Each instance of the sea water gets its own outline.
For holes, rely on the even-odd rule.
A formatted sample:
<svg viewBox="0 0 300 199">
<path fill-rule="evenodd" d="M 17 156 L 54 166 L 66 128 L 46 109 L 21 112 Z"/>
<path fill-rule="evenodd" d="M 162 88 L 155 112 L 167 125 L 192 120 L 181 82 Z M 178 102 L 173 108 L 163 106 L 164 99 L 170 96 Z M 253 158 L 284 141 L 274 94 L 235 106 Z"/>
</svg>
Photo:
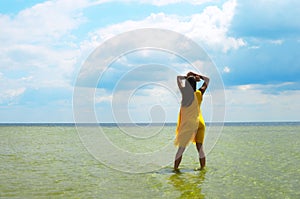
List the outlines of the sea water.
<svg viewBox="0 0 300 199">
<path fill-rule="evenodd" d="M 122 172 L 105 165 L 90 154 L 82 142 L 74 125 L 46 125 L 0 125 L 0 198 L 7 198 L 133 198 L 300 198 L 300 152 L 299 148 L 300 140 L 300 123 L 232 123 L 225 125 L 217 142 L 207 155 L 207 169 L 200 171 L 192 170 L 199 165 L 195 147 L 192 143 L 184 154 L 179 173 L 172 173 L 172 162 L 164 167 L 151 172 L 139 173 Z M 133 153 L 137 151 L 144 152 L 151 152 L 160 147 L 162 141 L 173 139 L 175 125 L 170 125 L 165 128 L 162 135 L 155 135 L 161 142 L 155 140 L 151 137 L 144 139 L 142 145 L 138 145 L 136 141 L 123 135 L 119 133 L 120 128 L 115 125 L 102 127 L 108 137 L 116 142 L 119 147 L 127 147 Z M 131 131 L 140 131 L 140 127 L 128 127 Z M 150 127 L 155 129 L 160 127 Z"/>
</svg>

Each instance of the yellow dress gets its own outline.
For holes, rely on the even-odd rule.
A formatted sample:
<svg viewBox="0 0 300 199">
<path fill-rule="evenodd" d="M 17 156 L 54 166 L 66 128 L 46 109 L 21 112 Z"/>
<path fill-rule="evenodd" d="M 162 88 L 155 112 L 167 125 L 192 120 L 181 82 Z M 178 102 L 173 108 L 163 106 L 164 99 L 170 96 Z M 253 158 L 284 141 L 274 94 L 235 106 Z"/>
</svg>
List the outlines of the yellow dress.
<svg viewBox="0 0 300 199">
<path fill-rule="evenodd" d="M 199 143 L 203 144 L 204 142 L 205 128 L 206 128 L 204 120 L 200 107 L 202 102 L 202 93 L 198 90 L 194 93 L 196 93 L 198 104 L 199 110 L 200 108 L 199 114 L 199 124 L 195 138 L 193 141 L 195 143 Z"/>
<path fill-rule="evenodd" d="M 205 128 L 205 124 L 200 108 L 200 106 L 202 102 L 202 94 L 198 89 L 194 94 L 194 99 L 191 105 L 187 107 L 180 107 L 180 111 L 179 113 L 176 131 L 176 132 L 175 146 L 186 147 L 189 143 L 191 141 L 199 143 L 203 143 L 204 137 Z"/>
</svg>

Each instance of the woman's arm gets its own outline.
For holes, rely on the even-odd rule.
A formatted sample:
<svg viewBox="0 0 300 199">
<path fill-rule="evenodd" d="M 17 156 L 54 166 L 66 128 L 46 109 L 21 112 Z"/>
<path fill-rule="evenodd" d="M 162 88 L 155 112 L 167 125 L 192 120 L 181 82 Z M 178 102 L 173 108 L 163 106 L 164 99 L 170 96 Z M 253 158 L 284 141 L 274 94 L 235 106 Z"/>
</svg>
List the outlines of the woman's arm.
<svg viewBox="0 0 300 199">
<path fill-rule="evenodd" d="M 182 79 L 186 79 L 186 76 L 177 76 L 177 84 L 180 90 L 182 90 L 183 86 L 182 83 Z"/>
<path fill-rule="evenodd" d="M 201 78 L 204 82 L 200 88 L 199 89 L 199 90 L 203 95 L 206 90 L 208 86 L 210 79 L 208 77 L 201 75 L 200 76 L 200 80 Z"/>
</svg>

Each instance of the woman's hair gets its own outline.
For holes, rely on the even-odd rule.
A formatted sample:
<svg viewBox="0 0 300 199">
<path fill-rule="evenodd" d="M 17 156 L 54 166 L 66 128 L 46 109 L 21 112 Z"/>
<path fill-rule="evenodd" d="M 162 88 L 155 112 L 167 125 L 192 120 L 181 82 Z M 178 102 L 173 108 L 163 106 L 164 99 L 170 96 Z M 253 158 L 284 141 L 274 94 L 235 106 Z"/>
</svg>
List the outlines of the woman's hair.
<svg viewBox="0 0 300 199">
<path fill-rule="evenodd" d="M 194 76 L 189 76 L 186 80 L 186 85 L 188 82 L 191 87 L 192 87 L 195 92 L 196 90 L 196 80 Z"/>
</svg>

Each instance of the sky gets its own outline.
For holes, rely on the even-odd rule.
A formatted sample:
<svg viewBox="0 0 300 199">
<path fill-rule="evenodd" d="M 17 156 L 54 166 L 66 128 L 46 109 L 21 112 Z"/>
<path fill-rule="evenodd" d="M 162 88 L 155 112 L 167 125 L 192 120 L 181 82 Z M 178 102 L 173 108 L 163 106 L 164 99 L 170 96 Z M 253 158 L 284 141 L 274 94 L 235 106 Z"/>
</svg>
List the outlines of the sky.
<svg viewBox="0 0 300 199">
<path fill-rule="evenodd" d="M 220 0 L 123 0 L 53 0 L 47 1 L 31 0 L 0 1 L 0 123 L 37 122 L 74 122 L 74 91 L 78 86 L 78 80 L 85 64 L 91 59 L 93 52 L 107 42 L 126 32 L 144 28 L 154 28 L 170 30 L 185 36 L 198 44 L 210 58 L 222 81 L 224 88 L 225 122 L 278 121 L 300 121 L 300 21 L 298 20 L 300 11 L 300 1 L 296 0 L 277 1 L 273 0 Z M 155 49 L 132 49 L 132 52 L 122 55 L 117 55 L 106 71 L 101 72 L 87 71 L 86 81 L 78 87 L 94 92 L 93 103 L 97 122 L 139 122 L 159 121 L 176 122 L 180 104 L 180 96 L 176 84 L 176 77 L 194 69 L 192 63 L 188 63 L 179 55 L 175 55 L 171 52 Z M 217 107 L 214 86 L 214 76 L 212 76 L 210 86 L 204 97 L 202 107 L 205 121 L 213 121 L 213 109 Z M 197 72 L 209 76 L 213 74 L 201 67 Z M 96 76 L 99 80 L 95 86 L 87 82 Z M 109 49 L 104 56 L 113 56 Z M 80 109 L 84 118 L 84 105 Z M 122 113 L 130 117 L 123 118 Z"/>
</svg>

